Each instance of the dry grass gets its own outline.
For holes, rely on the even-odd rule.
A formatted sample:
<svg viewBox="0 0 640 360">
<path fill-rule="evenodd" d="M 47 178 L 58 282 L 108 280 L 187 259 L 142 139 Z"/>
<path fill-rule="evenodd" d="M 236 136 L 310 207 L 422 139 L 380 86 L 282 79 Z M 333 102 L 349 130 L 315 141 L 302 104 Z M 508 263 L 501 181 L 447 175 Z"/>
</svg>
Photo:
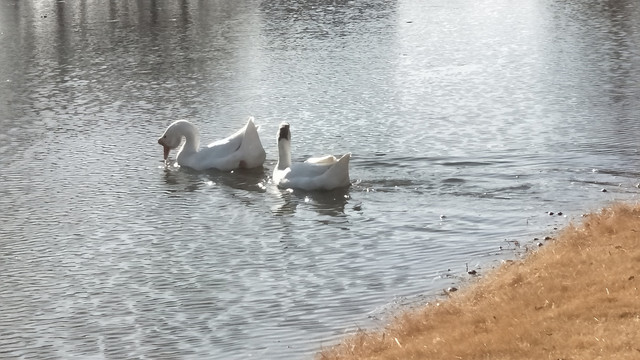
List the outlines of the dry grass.
<svg viewBox="0 0 640 360">
<path fill-rule="evenodd" d="M 361 332 L 334 347 L 325 349 L 317 355 L 317 359 L 492 359 L 575 359 L 640 359 L 640 215 L 640 206 L 616 205 L 599 213 L 587 216 L 579 227 L 570 226 L 559 234 L 558 239 L 520 261 L 505 264 L 467 289 L 459 292 L 439 304 L 432 304 L 423 309 L 401 315 L 381 332 Z"/>
</svg>

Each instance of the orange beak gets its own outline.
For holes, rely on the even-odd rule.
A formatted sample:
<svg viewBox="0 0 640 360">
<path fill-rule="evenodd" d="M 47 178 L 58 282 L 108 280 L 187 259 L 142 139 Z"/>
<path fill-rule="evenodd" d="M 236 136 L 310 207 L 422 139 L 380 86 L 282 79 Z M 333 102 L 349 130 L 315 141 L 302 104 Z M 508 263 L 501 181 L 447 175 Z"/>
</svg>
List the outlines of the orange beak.
<svg viewBox="0 0 640 360">
<path fill-rule="evenodd" d="M 170 150 L 169 146 L 163 145 L 164 151 L 164 160 L 167 160 Z"/>
<path fill-rule="evenodd" d="M 170 147 L 169 147 L 163 143 L 162 139 L 161 137 L 158 141 L 158 144 L 162 145 L 164 149 L 164 159 L 165 161 L 168 157 L 170 151 Z"/>
</svg>

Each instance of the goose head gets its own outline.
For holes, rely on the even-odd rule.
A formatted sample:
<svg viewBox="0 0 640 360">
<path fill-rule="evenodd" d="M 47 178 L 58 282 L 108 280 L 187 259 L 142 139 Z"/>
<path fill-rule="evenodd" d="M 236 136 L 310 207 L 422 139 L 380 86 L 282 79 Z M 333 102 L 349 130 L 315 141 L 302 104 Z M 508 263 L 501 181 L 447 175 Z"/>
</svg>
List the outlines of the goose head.
<svg viewBox="0 0 640 360">
<path fill-rule="evenodd" d="M 177 120 L 169 126 L 158 140 L 158 144 L 162 145 L 164 149 L 164 159 L 167 160 L 170 150 L 177 148 L 180 144 L 183 137 L 187 137 L 187 142 L 194 143 L 192 146 L 198 147 L 198 133 L 194 126 L 186 120 Z"/>
<path fill-rule="evenodd" d="M 278 163 L 277 167 L 280 169 L 283 169 L 291 166 L 291 152 L 290 148 L 291 136 L 290 127 L 289 123 L 283 122 L 280 126 L 278 132 L 278 139 L 277 137 L 279 154 Z"/>
<path fill-rule="evenodd" d="M 290 124 L 288 123 L 284 122 L 280 124 L 278 135 L 278 142 L 280 143 L 281 140 L 285 140 L 289 142 L 291 141 L 291 139 Z"/>
</svg>

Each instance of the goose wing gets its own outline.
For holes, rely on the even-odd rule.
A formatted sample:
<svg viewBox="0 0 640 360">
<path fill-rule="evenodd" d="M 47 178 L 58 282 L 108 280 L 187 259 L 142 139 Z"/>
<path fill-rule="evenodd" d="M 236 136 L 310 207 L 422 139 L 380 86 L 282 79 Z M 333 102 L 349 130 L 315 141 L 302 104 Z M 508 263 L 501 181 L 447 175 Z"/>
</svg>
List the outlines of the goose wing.
<svg viewBox="0 0 640 360">
<path fill-rule="evenodd" d="M 290 170 L 284 177 L 282 185 L 305 190 L 329 190 L 340 187 L 348 186 L 350 184 L 348 163 L 349 165 L 350 154 L 345 154 L 339 159 L 332 156 L 328 156 L 320 158 L 313 158 L 301 163 L 293 163 Z"/>
<path fill-rule="evenodd" d="M 335 156 L 331 155 L 325 155 L 327 156 L 317 157 L 313 157 L 306 160 L 305 163 L 307 163 L 317 165 L 331 165 L 335 164 L 338 160 Z"/>
</svg>

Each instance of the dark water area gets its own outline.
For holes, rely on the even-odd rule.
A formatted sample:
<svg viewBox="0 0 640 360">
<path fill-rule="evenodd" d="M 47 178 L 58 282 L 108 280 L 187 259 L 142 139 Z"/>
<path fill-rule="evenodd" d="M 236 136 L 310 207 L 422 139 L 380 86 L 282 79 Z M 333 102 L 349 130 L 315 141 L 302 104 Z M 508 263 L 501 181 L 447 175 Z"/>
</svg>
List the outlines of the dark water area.
<svg viewBox="0 0 640 360">
<path fill-rule="evenodd" d="M 640 178 L 640 4 L 633 1 L 390 1 L 8 1 L 0 3 L 0 324 L 0 358 L 47 359 L 164 358 L 199 359 L 305 359 L 358 327 L 379 327 L 399 309 L 432 300 L 446 287 L 467 283 L 466 267 L 481 272 L 521 252 L 522 248 L 612 201 L 637 201 Z M 175 119 L 188 119 L 198 126 L 205 144 L 233 133 L 250 117 L 255 117 L 268 158 L 262 170 L 192 172 L 163 162 L 157 138 Z M 351 152 L 351 188 L 326 194 L 279 190 L 269 180 L 277 158 L 276 133 L 280 121 L 291 122 L 293 158 Z"/>
</svg>

